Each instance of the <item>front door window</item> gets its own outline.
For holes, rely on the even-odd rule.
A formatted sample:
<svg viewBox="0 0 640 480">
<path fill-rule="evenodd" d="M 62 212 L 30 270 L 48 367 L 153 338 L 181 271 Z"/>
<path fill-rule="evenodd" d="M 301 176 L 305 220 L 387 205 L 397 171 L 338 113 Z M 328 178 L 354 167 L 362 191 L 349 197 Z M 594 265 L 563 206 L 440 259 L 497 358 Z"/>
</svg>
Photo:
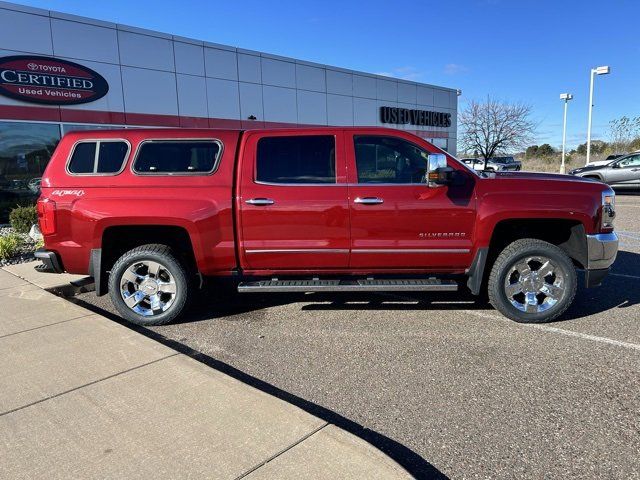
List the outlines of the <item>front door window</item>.
<svg viewBox="0 0 640 480">
<path fill-rule="evenodd" d="M 358 183 L 368 183 L 421 184 L 426 183 L 426 170 L 428 153 L 413 144 L 398 138 L 377 136 L 356 136 L 354 139 L 358 177 Z"/>
</svg>

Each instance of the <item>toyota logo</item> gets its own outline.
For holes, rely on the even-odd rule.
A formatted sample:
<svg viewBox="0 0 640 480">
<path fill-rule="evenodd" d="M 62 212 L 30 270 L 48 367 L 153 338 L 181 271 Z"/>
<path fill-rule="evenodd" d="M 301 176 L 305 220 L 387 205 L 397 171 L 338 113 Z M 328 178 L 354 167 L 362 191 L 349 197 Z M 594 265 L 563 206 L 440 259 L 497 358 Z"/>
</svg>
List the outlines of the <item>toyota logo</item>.
<svg viewBox="0 0 640 480">
<path fill-rule="evenodd" d="M 36 70 L 38 69 L 38 65 L 36 63 L 32 63 L 32 62 L 27 64 L 28 69 L 32 70 Z"/>
</svg>

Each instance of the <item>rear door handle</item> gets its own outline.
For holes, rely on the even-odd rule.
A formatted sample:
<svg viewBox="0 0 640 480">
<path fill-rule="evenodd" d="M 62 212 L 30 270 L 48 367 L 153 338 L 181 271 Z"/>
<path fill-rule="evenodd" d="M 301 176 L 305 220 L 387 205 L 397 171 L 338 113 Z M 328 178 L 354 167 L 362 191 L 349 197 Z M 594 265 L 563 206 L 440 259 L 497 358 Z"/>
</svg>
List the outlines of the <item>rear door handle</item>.
<svg viewBox="0 0 640 480">
<path fill-rule="evenodd" d="M 272 205 L 276 202 L 272 199 L 266 198 L 255 198 L 247 200 L 246 201 L 245 203 L 256 206 L 263 206 Z"/>
<path fill-rule="evenodd" d="M 384 201 L 382 198 L 374 197 L 357 197 L 354 201 L 354 203 L 362 204 L 367 205 L 375 205 L 384 203 Z"/>
</svg>

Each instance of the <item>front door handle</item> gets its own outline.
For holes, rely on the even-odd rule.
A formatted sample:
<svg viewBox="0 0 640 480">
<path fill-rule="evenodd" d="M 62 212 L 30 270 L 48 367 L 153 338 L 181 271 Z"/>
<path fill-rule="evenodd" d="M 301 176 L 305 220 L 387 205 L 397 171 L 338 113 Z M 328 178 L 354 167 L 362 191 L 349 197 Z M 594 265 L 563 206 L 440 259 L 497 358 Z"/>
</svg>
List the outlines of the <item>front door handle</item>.
<svg viewBox="0 0 640 480">
<path fill-rule="evenodd" d="M 274 200 L 267 198 L 255 198 L 247 200 L 246 201 L 245 203 L 256 206 L 263 206 L 272 205 L 276 202 Z"/>
<path fill-rule="evenodd" d="M 375 205 L 384 203 L 384 201 L 382 198 L 374 197 L 357 197 L 354 201 L 354 203 L 362 204 L 367 205 Z"/>
</svg>

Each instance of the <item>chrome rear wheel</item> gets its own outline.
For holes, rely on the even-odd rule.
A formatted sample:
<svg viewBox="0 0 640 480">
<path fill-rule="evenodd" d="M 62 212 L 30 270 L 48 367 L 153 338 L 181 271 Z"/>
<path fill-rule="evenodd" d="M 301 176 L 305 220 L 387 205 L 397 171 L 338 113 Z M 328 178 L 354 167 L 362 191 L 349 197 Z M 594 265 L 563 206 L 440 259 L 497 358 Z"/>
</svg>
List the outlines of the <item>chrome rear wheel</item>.
<svg viewBox="0 0 640 480">
<path fill-rule="evenodd" d="M 109 293 L 114 305 L 122 317 L 135 324 L 145 326 L 166 324 L 178 317 L 186 307 L 191 291 L 192 283 L 185 267 L 174 255 L 167 245 L 150 244 L 137 247 L 123 254 L 114 264 L 109 276 Z"/>
<path fill-rule="evenodd" d="M 145 316 L 152 316 L 165 312 L 173 305 L 176 295 L 176 285 L 174 277 L 165 265 L 154 261 L 144 260 L 132 264 L 122 273 L 120 284 L 120 293 L 126 305 L 137 314 Z"/>
</svg>

